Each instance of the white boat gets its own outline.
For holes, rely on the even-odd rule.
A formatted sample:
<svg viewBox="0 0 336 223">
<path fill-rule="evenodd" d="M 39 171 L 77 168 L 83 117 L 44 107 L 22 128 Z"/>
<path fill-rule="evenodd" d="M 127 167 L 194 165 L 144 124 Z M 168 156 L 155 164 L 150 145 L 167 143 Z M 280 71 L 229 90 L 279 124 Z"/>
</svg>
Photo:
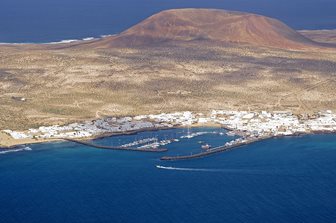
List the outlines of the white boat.
<svg viewBox="0 0 336 223">
<path fill-rule="evenodd" d="M 207 150 L 211 148 L 211 145 L 207 144 L 205 144 L 201 146 L 202 149 Z"/>
</svg>

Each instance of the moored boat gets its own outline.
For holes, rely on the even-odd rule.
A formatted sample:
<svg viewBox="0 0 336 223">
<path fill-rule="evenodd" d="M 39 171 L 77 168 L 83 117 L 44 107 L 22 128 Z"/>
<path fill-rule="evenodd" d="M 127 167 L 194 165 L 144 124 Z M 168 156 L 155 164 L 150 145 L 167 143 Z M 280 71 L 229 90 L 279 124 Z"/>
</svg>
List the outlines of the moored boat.
<svg viewBox="0 0 336 223">
<path fill-rule="evenodd" d="M 207 150 L 211 148 L 211 145 L 207 144 L 205 144 L 201 146 L 202 149 Z"/>
</svg>

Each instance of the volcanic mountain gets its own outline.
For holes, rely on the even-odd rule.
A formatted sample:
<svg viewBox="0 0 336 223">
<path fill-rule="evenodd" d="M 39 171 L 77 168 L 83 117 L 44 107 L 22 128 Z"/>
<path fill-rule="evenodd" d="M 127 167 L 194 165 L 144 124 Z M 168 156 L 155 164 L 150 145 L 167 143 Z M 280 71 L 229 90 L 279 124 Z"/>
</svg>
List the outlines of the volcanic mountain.
<svg viewBox="0 0 336 223">
<path fill-rule="evenodd" d="M 288 49 L 302 49 L 311 46 L 317 46 L 317 43 L 305 37 L 278 20 L 254 14 L 213 9 L 177 9 L 171 10 L 163 11 L 148 18 L 118 35 L 107 37 L 89 44 L 99 48 L 118 47 L 140 46 L 172 41 L 197 41 L 225 42 L 258 46 L 270 47 Z"/>
</svg>

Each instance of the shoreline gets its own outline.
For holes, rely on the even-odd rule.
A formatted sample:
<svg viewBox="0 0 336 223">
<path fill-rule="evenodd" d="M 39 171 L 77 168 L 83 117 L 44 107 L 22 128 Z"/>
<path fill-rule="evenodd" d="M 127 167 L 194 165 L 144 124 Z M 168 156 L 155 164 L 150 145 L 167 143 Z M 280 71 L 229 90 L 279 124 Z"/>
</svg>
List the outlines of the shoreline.
<svg viewBox="0 0 336 223">
<path fill-rule="evenodd" d="M 117 132 L 105 133 L 89 137 L 81 138 L 77 138 L 76 140 L 78 141 L 82 141 L 97 140 L 114 136 L 127 135 L 133 135 L 141 132 L 150 131 L 156 131 L 168 129 L 173 129 L 178 127 L 173 127 L 171 128 L 153 128 L 141 129 L 132 131 L 124 132 Z M 26 142 L 19 142 L 21 140 L 17 140 L 18 142 L 16 143 L 10 143 L 8 146 L 0 145 L 0 150 L 7 150 L 14 149 L 20 146 L 28 146 L 34 144 L 46 143 L 55 142 L 63 142 L 67 141 L 66 139 L 58 138 L 51 138 L 49 139 L 31 139 Z M 22 141 L 26 141 L 24 140 L 22 140 Z"/>
<path fill-rule="evenodd" d="M 73 43 L 84 42 L 95 41 L 100 40 L 104 38 L 114 36 L 119 34 L 103 34 L 105 35 L 93 36 L 75 39 L 65 39 L 57 41 L 45 42 L 0 42 L 0 46 L 5 45 L 3 46 L 9 45 L 7 46 L 16 45 L 50 45 L 65 44 L 69 44 Z"/>
<path fill-rule="evenodd" d="M 151 131 L 155 132 L 155 131 L 171 129 L 186 128 L 186 126 L 181 126 L 177 125 L 179 126 L 167 127 L 145 128 L 137 130 L 121 132 L 116 132 L 104 133 L 96 135 L 89 137 L 79 138 L 75 139 L 79 141 L 97 140 L 114 136 L 127 135 L 134 135 L 143 132 Z M 28 146 L 34 144 L 46 143 L 55 142 L 62 142 L 66 140 L 59 138 L 51 138 L 49 139 L 39 139 L 17 140 L 13 140 L 13 139 L 10 141 L 17 141 L 15 142 L 11 142 L 6 145 L 2 145 L 0 141 L 0 151 L 3 150 L 7 150 L 14 149 L 20 146 Z M 203 125 L 197 124 L 190 125 L 191 128 L 202 127 L 215 127 L 222 128 L 226 130 L 230 130 L 229 129 L 217 123 L 207 123 Z"/>
<path fill-rule="evenodd" d="M 62 126 L 57 125 L 53 126 L 42 126 L 37 129 L 30 129 L 25 132 L 18 132 L 10 130 L 3 130 L 0 134 L 0 150 L 12 150 L 22 146 L 27 146 L 40 143 L 61 142 L 68 141 L 93 147 L 107 149 L 130 150 L 135 150 L 129 147 L 127 149 L 116 146 L 111 146 L 95 144 L 95 140 L 115 136 L 132 135 L 144 132 L 153 132 L 162 130 L 183 128 L 188 130 L 188 137 L 190 133 L 189 128 L 201 128 L 212 127 L 226 130 L 226 134 L 237 138 L 222 145 L 193 154 L 179 157 L 178 156 L 162 157 L 161 160 L 177 160 L 198 158 L 210 155 L 216 153 L 228 151 L 241 146 L 271 138 L 297 137 L 305 135 L 324 134 L 336 134 L 336 115 L 329 110 L 323 111 L 313 115 L 301 118 L 289 111 L 280 111 L 272 113 L 265 111 L 257 112 L 214 110 L 209 114 L 204 115 L 203 113 L 194 114 L 189 111 L 182 112 L 141 115 L 130 117 L 110 117 Z M 166 149 L 160 148 L 162 150 L 167 151 Z M 160 147 L 159 143 L 156 148 Z"/>
<path fill-rule="evenodd" d="M 9 143 L 8 146 L 0 144 L 0 151 L 6 151 L 16 149 L 21 146 L 27 146 L 36 144 L 51 143 L 59 143 L 69 141 L 86 142 L 90 140 L 94 141 L 97 140 L 115 136 L 134 135 L 143 132 L 154 132 L 162 130 L 177 129 L 182 129 L 187 127 L 185 126 L 176 126 L 172 127 L 166 127 L 146 128 L 137 130 L 122 132 L 117 132 L 105 133 L 89 137 L 74 139 L 59 138 L 41 139 L 20 140 L 16 140 L 19 141 L 14 143 Z M 236 147 L 240 147 L 244 145 L 248 145 L 252 143 L 261 141 L 274 138 L 281 138 L 298 137 L 308 135 L 336 134 L 336 131 L 312 131 L 305 133 L 297 133 L 290 135 L 280 135 L 268 136 L 265 138 L 261 138 L 257 140 L 252 142 L 248 142 L 241 145 L 236 145 L 232 146 L 233 148 L 230 147 L 229 151 Z M 204 124 L 194 124 L 190 126 L 191 128 L 204 127 L 215 127 L 224 129 L 230 131 L 231 129 L 225 126 L 221 125 L 217 123 L 208 123 Z M 223 151 L 219 151 L 215 153 L 221 152 L 225 152 Z M 99 146 L 101 145 L 96 145 Z M 222 147 L 224 146 L 219 146 Z"/>
<path fill-rule="evenodd" d="M 52 45 L 59 44 L 65 44 L 81 42 L 86 41 L 94 41 L 102 39 L 108 37 L 119 35 L 122 31 L 121 32 L 113 34 L 107 34 L 95 35 L 84 37 L 75 38 L 71 39 L 72 38 L 67 39 L 57 40 L 52 40 L 49 42 L 0 42 L 0 46 L 3 45 L 48 45 L 48 44 Z M 311 31 L 335 31 L 336 29 L 336 28 L 331 28 L 327 29 L 296 29 L 294 30 L 298 32 Z"/>
</svg>

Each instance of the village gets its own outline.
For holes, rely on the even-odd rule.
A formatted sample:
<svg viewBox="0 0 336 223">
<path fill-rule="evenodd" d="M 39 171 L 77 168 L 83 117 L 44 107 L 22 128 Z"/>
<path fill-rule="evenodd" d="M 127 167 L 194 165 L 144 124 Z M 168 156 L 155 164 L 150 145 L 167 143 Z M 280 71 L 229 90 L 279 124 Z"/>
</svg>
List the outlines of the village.
<svg viewBox="0 0 336 223">
<path fill-rule="evenodd" d="M 239 111 L 213 110 L 209 114 L 197 113 L 193 113 L 189 111 L 183 112 L 142 115 L 131 117 L 108 117 L 96 120 L 88 121 L 81 123 L 74 123 L 63 126 L 56 125 L 50 126 L 44 126 L 34 129 L 29 129 L 25 131 L 2 130 L 14 139 L 49 139 L 68 138 L 77 139 L 95 137 L 105 134 L 112 133 L 125 133 L 135 131 L 143 131 L 164 128 L 200 126 L 205 125 L 220 125 L 221 127 L 229 130 L 226 134 L 242 136 L 242 140 L 248 137 L 253 138 L 259 137 L 282 136 L 286 136 L 300 134 L 306 134 L 320 132 L 331 132 L 336 131 L 336 115 L 331 111 L 323 111 L 310 116 L 306 115 L 296 115 L 291 112 L 287 111 L 270 112 L 264 111 L 259 112 Z M 191 137 L 193 135 L 189 135 L 185 138 Z"/>
</svg>

